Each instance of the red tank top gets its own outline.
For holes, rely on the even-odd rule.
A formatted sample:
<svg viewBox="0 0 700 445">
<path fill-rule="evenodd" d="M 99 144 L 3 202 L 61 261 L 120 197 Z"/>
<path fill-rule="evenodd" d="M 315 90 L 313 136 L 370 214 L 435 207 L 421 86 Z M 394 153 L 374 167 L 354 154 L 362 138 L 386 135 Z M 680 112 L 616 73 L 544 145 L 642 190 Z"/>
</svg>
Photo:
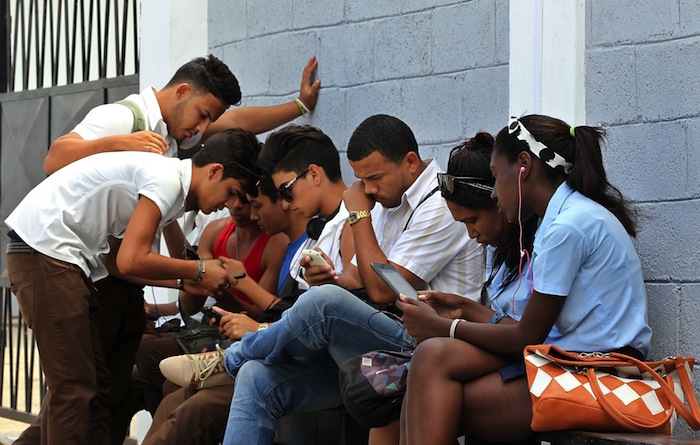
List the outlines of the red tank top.
<svg viewBox="0 0 700 445">
<path fill-rule="evenodd" d="M 257 282 L 261 279 L 263 272 L 261 265 L 261 260 L 262 254 L 270 238 L 268 234 L 263 231 L 254 244 L 249 253 L 242 261 L 246 270 L 247 275 Z M 230 258 L 226 250 L 226 246 L 229 239 L 235 229 L 235 224 L 231 220 L 217 239 L 214 246 L 213 253 L 215 258 L 221 256 Z M 246 295 L 234 289 L 231 291 L 239 300 L 252 305 L 253 303 Z"/>
</svg>

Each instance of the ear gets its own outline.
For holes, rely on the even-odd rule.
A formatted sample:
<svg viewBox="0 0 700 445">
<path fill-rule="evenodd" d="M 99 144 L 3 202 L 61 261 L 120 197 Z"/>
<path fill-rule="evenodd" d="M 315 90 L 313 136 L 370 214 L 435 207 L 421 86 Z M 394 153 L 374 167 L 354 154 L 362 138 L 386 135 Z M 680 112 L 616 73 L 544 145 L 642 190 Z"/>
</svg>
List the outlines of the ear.
<svg viewBox="0 0 700 445">
<path fill-rule="evenodd" d="M 177 99 L 179 100 L 183 99 L 192 91 L 191 88 L 188 83 L 180 83 L 175 89 L 175 94 Z"/>
<path fill-rule="evenodd" d="M 325 173 L 321 167 L 315 164 L 310 164 L 309 166 L 309 170 L 307 176 L 311 177 L 312 183 L 316 186 L 317 186 L 321 183 L 322 177 L 321 175 Z"/>
<path fill-rule="evenodd" d="M 518 173 L 522 178 L 526 178 L 530 174 L 532 167 L 532 156 L 530 152 L 526 151 L 522 151 L 518 156 L 518 159 L 516 163 L 518 169 Z"/>
<path fill-rule="evenodd" d="M 421 163 L 417 153 L 413 151 L 409 151 L 405 156 L 403 160 L 407 165 L 410 173 L 414 173 L 418 171 Z"/>
<path fill-rule="evenodd" d="M 219 179 L 220 179 L 223 174 L 223 172 L 224 168 L 222 164 L 218 163 L 213 163 L 208 165 L 207 174 L 207 179 L 212 180 L 217 178 L 218 175 Z"/>
</svg>

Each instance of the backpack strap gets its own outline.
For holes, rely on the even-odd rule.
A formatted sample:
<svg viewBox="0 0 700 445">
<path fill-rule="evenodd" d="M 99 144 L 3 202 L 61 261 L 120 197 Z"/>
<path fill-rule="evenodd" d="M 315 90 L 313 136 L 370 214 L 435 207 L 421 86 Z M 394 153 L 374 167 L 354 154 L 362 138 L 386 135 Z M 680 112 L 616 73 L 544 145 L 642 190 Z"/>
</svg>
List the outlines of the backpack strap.
<svg viewBox="0 0 700 445">
<path fill-rule="evenodd" d="M 134 121 L 131 132 L 133 133 L 146 130 L 146 122 L 144 114 L 141 108 L 134 102 L 130 100 L 125 99 L 113 103 L 118 104 L 125 106 L 131 110 L 134 116 Z"/>
</svg>

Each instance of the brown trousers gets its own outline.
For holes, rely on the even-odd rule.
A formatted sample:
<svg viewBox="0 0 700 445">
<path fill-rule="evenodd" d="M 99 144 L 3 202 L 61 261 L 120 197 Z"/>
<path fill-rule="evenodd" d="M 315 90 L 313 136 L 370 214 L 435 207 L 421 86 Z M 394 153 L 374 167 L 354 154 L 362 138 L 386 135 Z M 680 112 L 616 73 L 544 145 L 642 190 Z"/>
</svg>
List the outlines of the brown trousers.
<svg viewBox="0 0 700 445">
<path fill-rule="evenodd" d="M 37 252 L 7 254 L 7 265 L 13 292 L 17 297 L 24 318 L 34 334 L 48 387 L 47 395 L 37 418 L 15 443 L 19 445 L 57 443 L 122 444 L 131 415 L 121 412 L 121 406 L 128 394 L 135 354 L 145 325 L 142 287 L 109 276 L 92 285 L 77 266 L 49 258 Z"/>
<path fill-rule="evenodd" d="M 223 439 L 234 389 L 233 382 L 229 385 L 207 388 L 200 390 L 191 390 L 182 388 L 166 396 L 159 405 L 148 433 L 142 445 L 206 445 L 219 442 Z"/>
<path fill-rule="evenodd" d="M 108 407 L 109 375 L 101 350 L 98 325 L 99 306 L 96 294 L 81 269 L 74 265 L 53 259 L 37 252 L 27 253 L 11 253 L 7 255 L 7 267 L 12 289 L 16 296 L 25 321 L 32 330 L 35 338 L 48 389 L 37 419 L 17 440 L 15 444 L 108 444 L 110 435 L 107 423 Z"/>
</svg>

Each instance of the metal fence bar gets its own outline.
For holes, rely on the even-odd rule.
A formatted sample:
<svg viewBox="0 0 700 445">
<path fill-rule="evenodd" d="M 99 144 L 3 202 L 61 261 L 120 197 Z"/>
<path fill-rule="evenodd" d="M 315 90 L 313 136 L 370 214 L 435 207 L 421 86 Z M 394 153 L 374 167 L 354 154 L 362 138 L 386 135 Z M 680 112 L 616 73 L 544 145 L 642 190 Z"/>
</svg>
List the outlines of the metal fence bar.
<svg viewBox="0 0 700 445">
<path fill-rule="evenodd" d="M 0 93 L 42 88 L 134 74 L 138 73 L 139 59 L 138 48 L 139 0 L 0 0 L 0 13 L 2 17 L 0 57 Z"/>
</svg>

